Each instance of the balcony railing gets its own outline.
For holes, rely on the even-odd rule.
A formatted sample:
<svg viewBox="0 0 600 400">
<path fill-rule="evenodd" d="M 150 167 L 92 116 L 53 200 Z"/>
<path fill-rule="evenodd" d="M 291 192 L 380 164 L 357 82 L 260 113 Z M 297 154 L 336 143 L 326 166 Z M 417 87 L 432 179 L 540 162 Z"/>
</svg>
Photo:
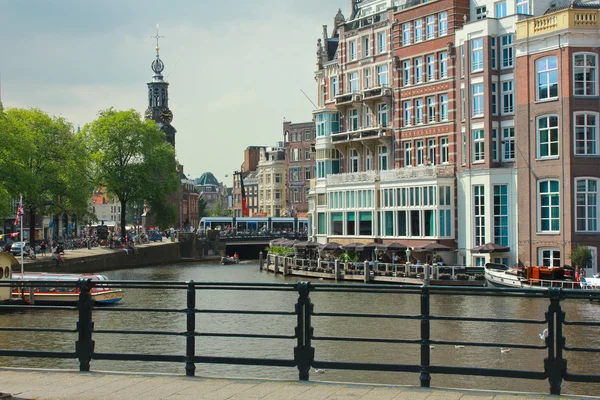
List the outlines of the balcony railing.
<svg viewBox="0 0 600 400">
<path fill-rule="evenodd" d="M 600 11 L 593 9 L 580 9 L 572 8 L 563 10 L 547 15 L 525 19 L 517 22 L 517 40 L 535 36 L 542 35 L 562 30 L 573 29 L 598 29 L 599 25 L 599 17 Z"/>
<path fill-rule="evenodd" d="M 378 181 L 389 181 L 413 179 L 421 179 L 447 177 L 455 177 L 455 169 L 454 165 L 438 165 L 436 166 L 427 166 L 407 167 L 398 169 L 375 171 L 366 171 L 351 173 L 332 174 L 327 177 L 327 184 L 330 185 L 354 183 L 366 183 Z"/>
<path fill-rule="evenodd" d="M 335 174 L 327 176 L 327 184 L 338 184 L 355 183 L 359 183 L 374 182 L 377 177 L 377 171 L 362 171 L 364 172 L 347 173 Z"/>
<path fill-rule="evenodd" d="M 380 87 L 371 88 L 363 90 L 363 99 L 366 100 L 371 100 L 379 98 L 386 96 L 392 96 L 392 92 L 390 87 L 386 86 L 378 86 Z"/>
<path fill-rule="evenodd" d="M 371 127 L 361 128 L 357 130 L 349 131 L 342 132 L 331 135 L 331 139 L 333 143 L 340 142 L 369 139 L 375 138 L 384 137 L 388 136 L 387 131 L 391 127 L 385 126 L 377 126 L 375 127 Z"/>
</svg>

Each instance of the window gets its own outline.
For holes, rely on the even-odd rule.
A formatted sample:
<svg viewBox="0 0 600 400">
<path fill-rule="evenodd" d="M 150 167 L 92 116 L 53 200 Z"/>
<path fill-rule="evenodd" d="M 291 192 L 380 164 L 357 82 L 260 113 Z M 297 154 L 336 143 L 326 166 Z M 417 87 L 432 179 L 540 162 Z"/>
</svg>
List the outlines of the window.
<svg viewBox="0 0 600 400">
<path fill-rule="evenodd" d="M 498 98 L 497 91 L 497 83 L 492 81 L 491 86 L 491 107 L 492 115 L 498 115 L 497 96 Z"/>
<path fill-rule="evenodd" d="M 353 72 L 348 74 L 349 82 L 349 92 L 354 93 L 355 93 L 359 91 L 358 84 L 358 72 Z"/>
<path fill-rule="evenodd" d="M 502 128 L 502 138 L 503 148 L 502 161 L 514 161 L 515 155 L 515 144 L 514 127 Z"/>
<path fill-rule="evenodd" d="M 379 170 L 387 170 L 388 168 L 388 151 L 387 146 L 379 146 Z"/>
<path fill-rule="evenodd" d="M 388 85 L 388 76 L 387 65 L 376 66 L 377 76 L 377 85 L 380 86 Z"/>
<path fill-rule="evenodd" d="M 276 175 L 275 173 L 274 181 L 276 184 L 281 183 L 281 174 L 277 173 Z M 268 179 L 269 182 L 267 183 L 270 183 L 270 179 Z M 271 177 L 269 176 L 268 176 L 269 178 Z"/>
<path fill-rule="evenodd" d="M 371 171 L 373 168 L 373 158 L 371 152 L 369 148 L 368 147 L 365 151 L 365 157 L 364 155 L 365 165 L 365 171 Z"/>
<path fill-rule="evenodd" d="M 306 167 L 305 170 L 305 180 L 310 180 L 311 178 L 311 169 L 310 167 Z"/>
<path fill-rule="evenodd" d="M 471 41 L 471 59 L 472 63 L 471 70 L 473 72 L 483 70 L 483 39 L 481 38 L 479 39 L 475 39 Z"/>
<path fill-rule="evenodd" d="M 428 97 L 427 100 L 427 120 L 429 123 L 437 121 L 436 120 L 436 104 L 435 97 Z"/>
<path fill-rule="evenodd" d="M 451 230 L 453 222 L 451 218 L 451 210 L 441 210 L 439 211 L 440 215 L 440 236 L 445 237 L 450 237 L 451 235 Z"/>
<path fill-rule="evenodd" d="M 539 218 L 538 225 L 538 231 L 545 232 L 558 233 L 560 230 L 560 199 L 559 186 L 560 184 L 558 180 L 543 180 L 538 182 L 538 214 Z"/>
<path fill-rule="evenodd" d="M 558 116 L 554 115 L 549 116 L 537 117 L 537 135 L 538 140 L 537 158 L 553 158 L 558 157 L 559 153 L 558 138 Z"/>
<path fill-rule="evenodd" d="M 359 212 L 359 235 L 362 236 L 370 236 L 373 234 L 372 231 L 372 212 Z"/>
<path fill-rule="evenodd" d="M 349 61 L 355 60 L 357 56 L 356 51 L 356 41 L 352 41 L 348 44 L 350 45 L 349 57 Z"/>
<path fill-rule="evenodd" d="M 428 139 L 427 142 L 427 156 L 426 165 L 435 165 L 436 163 L 436 143 L 435 139 Z"/>
<path fill-rule="evenodd" d="M 404 113 L 404 126 L 410 126 L 412 123 L 412 102 L 410 101 L 405 101 L 403 105 Z"/>
<path fill-rule="evenodd" d="M 403 82 L 404 86 L 407 86 L 411 84 L 411 62 L 409 61 L 404 61 L 403 64 Z"/>
<path fill-rule="evenodd" d="M 504 246 L 508 246 L 508 185 L 494 185 L 493 189 L 494 191 L 493 207 L 494 229 L 494 243 Z"/>
<path fill-rule="evenodd" d="M 422 83 L 423 81 L 423 59 L 421 58 L 417 58 L 414 60 L 415 68 L 415 83 Z"/>
<path fill-rule="evenodd" d="M 576 193 L 576 231 L 585 232 L 598 232 L 598 179 L 575 179 Z"/>
<path fill-rule="evenodd" d="M 350 152 L 350 172 L 359 172 L 359 155 L 357 150 L 351 149 Z"/>
<path fill-rule="evenodd" d="M 495 18 L 502 18 L 506 16 L 507 14 L 507 8 L 506 1 L 502 1 L 495 4 Z"/>
<path fill-rule="evenodd" d="M 597 56 L 592 54 L 574 54 L 574 94 L 582 96 L 596 96 L 598 92 L 597 87 Z"/>
<path fill-rule="evenodd" d="M 478 20 L 485 19 L 487 15 L 487 13 L 486 6 L 476 7 L 476 19 Z"/>
<path fill-rule="evenodd" d="M 367 89 L 371 87 L 371 69 L 369 68 L 365 68 L 363 71 L 363 89 Z"/>
<path fill-rule="evenodd" d="M 338 79 L 337 77 L 333 77 L 330 81 L 331 93 L 331 100 L 332 100 L 337 96 L 339 92 L 338 87 Z"/>
<path fill-rule="evenodd" d="M 387 127 L 388 125 L 388 108 L 387 104 L 383 103 L 381 103 L 377 105 L 377 121 L 380 127 Z"/>
<path fill-rule="evenodd" d="M 347 212 L 346 215 L 347 216 L 346 223 L 346 235 L 348 235 L 352 236 L 356 235 L 356 213 L 354 212 Z M 352 195 L 353 197 L 354 193 L 352 192 L 348 192 L 348 195 Z"/>
<path fill-rule="evenodd" d="M 460 59 L 461 73 L 461 77 L 464 77 L 465 73 L 465 52 L 464 43 L 460 48 L 460 53 L 461 61 Z"/>
<path fill-rule="evenodd" d="M 292 161 L 299 161 L 299 149 L 297 148 L 295 148 L 291 150 L 293 150 L 292 157 Z"/>
<path fill-rule="evenodd" d="M 501 37 L 501 44 L 502 64 L 502 68 L 513 68 L 513 35 L 509 34 Z"/>
<path fill-rule="evenodd" d="M 558 80 L 557 57 L 546 57 L 536 61 L 537 89 L 537 100 L 543 100 L 555 98 L 558 96 Z"/>
<path fill-rule="evenodd" d="M 426 58 L 427 78 L 428 81 L 432 81 L 435 80 L 435 68 L 436 60 L 434 55 L 427 55 Z"/>
<path fill-rule="evenodd" d="M 295 182 L 299 181 L 299 168 L 293 168 L 292 171 L 292 178 L 291 180 Z"/>
<path fill-rule="evenodd" d="M 547 267 L 560 267 L 561 265 L 560 254 L 560 250 L 557 248 L 552 248 L 550 249 L 539 249 L 539 253 L 538 256 L 540 265 Z"/>
<path fill-rule="evenodd" d="M 449 144 L 448 137 L 443 137 L 441 138 L 440 139 L 440 145 L 441 149 L 440 154 L 440 161 L 442 164 L 450 162 L 449 161 Z"/>
<path fill-rule="evenodd" d="M 423 40 L 423 22 L 421 19 L 414 21 L 415 42 L 415 43 L 420 42 Z"/>
<path fill-rule="evenodd" d="M 448 76 L 448 53 L 446 52 L 441 52 L 439 55 L 439 79 L 447 78 Z"/>
<path fill-rule="evenodd" d="M 430 16 L 426 17 L 426 33 L 427 39 L 430 39 L 435 38 L 435 17 L 433 16 Z"/>
<path fill-rule="evenodd" d="M 423 165 L 424 163 L 424 144 L 423 140 L 419 140 L 415 142 L 416 144 L 416 164 L 419 165 Z"/>
<path fill-rule="evenodd" d="M 492 155 L 492 161 L 498 161 L 498 153 L 499 155 L 498 148 L 498 138 L 497 129 L 493 127 L 492 132 L 492 147 L 491 151 Z"/>
<path fill-rule="evenodd" d="M 440 120 L 443 121 L 447 121 L 449 118 L 449 99 L 447 94 L 444 94 L 440 95 Z"/>
<path fill-rule="evenodd" d="M 514 92 L 513 79 L 508 81 L 502 81 L 502 114 L 512 114 L 514 111 Z"/>
<path fill-rule="evenodd" d="M 412 44 L 411 43 L 411 24 L 409 23 L 404 23 L 403 26 L 402 30 L 403 44 L 404 46 Z"/>
<path fill-rule="evenodd" d="M 491 64 L 491 68 L 494 70 L 498 69 L 497 68 L 497 47 L 496 45 L 497 41 L 495 37 L 490 37 L 490 46 Z"/>
<path fill-rule="evenodd" d="M 423 124 L 424 120 L 424 107 L 423 100 L 421 99 L 417 99 L 415 100 L 416 118 L 416 124 Z"/>
<path fill-rule="evenodd" d="M 473 162 L 477 162 L 484 161 L 485 157 L 484 134 L 484 129 L 478 129 L 473 131 Z"/>
<path fill-rule="evenodd" d="M 305 136 L 304 140 L 306 141 L 310 141 L 311 139 L 311 131 L 309 130 L 305 130 Z M 308 159 L 310 158 L 306 158 L 304 159 Z"/>
<path fill-rule="evenodd" d="M 350 109 L 349 112 L 349 130 L 354 131 L 358 130 L 359 128 L 359 111 L 356 109 Z"/>
<path fill-rule="evenodd" d="M 472 85 L 473 101 L 473 106 L 472 113 L 473 117 L 479 116 L 483 116 L 484 112 L 484 92 L 483 83 L 477 84 Z"/>
<path fill-rule="evenodd" d="M 377 33 L 377 39 L 378 53 L 381 54 L 385 52 L 386 52 L 387 46 L 387 40 L 386 33 L 387 32 L 383 31 Z"/>
<path fill-rule="evenodd" d="M 371 110 L 367 105 L 363 103 L 362 108 L 362 127 L 364 128 L 368 128 L 373 126 L 372 121 L 372 114 Z"/>
<path fill-rule="evenodd" d="M 518 0 L 516 1 L 517 7 L 517 14 L 529 14 L 529 0 Z"/>
<path fill-rule="evenodd" d="M 368 57 L 370 54 L 370 41 L 368 36 L 362 38 L 362 47 L 363 57 Z"/>
<path fill-rule="evenodd" d="M 485 198 L 484 193 L 485 193 L 483 185 L 474 185 L 473 188 L 474 222 L 474 240 L 475 246 L 482 246 L 485 242 Z"/>
<path fill-rule="evenodd" d="M 407 141 L 408 142 L 404 142 L 404 167 L 408 167 L 412 165 L 412 146 L 411 142 Z"/>
<path fill-rule="evenodd" d="M 325 235 L 327 231 L 326 218 L 326 213 L 318 213 L 317 216 L 317 224 L 318 228 L 317 233 L 320 235 Z"/>
<path fill-rule="evenodd" d="M 580 155 L 598 155 L 597 144 L 597 136 L 598 128 L 597 124 L 598 118 L 598 114 L 584 113 L 576 113 L 574 117 L 575 141 L 575 154 Z"/>
<path fill-rule="evenodd" d="M 466 117 L 466 108 L 465 89 L 463 88 L 460 89 L 461 103 L 461 120 L 464 121 Z"/>
<path fill-rule="evenodd" d="M 448 31 L 448 14 L 447 12 L 443 12 L 438 15 L 438 20 L 439 36 L 447 35 Z"/>
<path fill-rule="evenodd" d="M 467 142 L 466 133 L 463 132 L 462 135 L 462 165 L 465 165 L 466 163 L 466 156 Z"/>
</svg>

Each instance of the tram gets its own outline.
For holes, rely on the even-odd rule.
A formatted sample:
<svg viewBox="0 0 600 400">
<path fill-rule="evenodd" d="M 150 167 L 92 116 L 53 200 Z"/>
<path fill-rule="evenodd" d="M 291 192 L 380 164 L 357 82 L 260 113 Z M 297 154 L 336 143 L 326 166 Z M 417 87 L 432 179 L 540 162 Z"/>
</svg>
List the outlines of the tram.
<svg viewBox="0 0 600 400">
<path fill-rule="evenodd" d="M 207 229 L 220 230 L 225 230 L 235 228 L 237 232 L 260 232 L 266 229 L 270 232 L 304 232 L 308 230 L 308 218 L 300 217 L 299 218 L 287 217 L 203 217 L 200 221 L 198 229 L 205 232 Z"/>
</svg>

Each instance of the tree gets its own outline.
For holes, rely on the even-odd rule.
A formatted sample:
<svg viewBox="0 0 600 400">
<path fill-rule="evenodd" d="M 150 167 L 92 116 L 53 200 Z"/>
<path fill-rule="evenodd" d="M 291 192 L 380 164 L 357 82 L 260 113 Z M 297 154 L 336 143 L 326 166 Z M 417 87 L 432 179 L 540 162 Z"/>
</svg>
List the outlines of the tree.
<svg viewBox="0 0 600 400">
<path fill-rule="evenodd" d="M 198 206 L 198 211 L 199 219 L 200 219 L 206 216 L 209 216 L 209 213 L 207 209 L 208 205 L 206 201 L 202 196 L 199 197 Z"/>
<path fill-rule="evenodd" d="M 591 250 L 587 247 L 583 245 L 579 244 L 571 250 L 571 254 L 570 258 L 574 265 L 574 266 L 578 266 L 581 268 L 586 268 L 589 264 L 592 259 L 592 254 Z"/>
<path fill-rule="evenodd" d="M 218 200 L 215 204 L 209 211 L 209 215 L 215 217 L 226 217 L 231 216 L 231 210 L 227 207 L 220 201 Z"/>
<path fill-rule="evenodd" d="M 10 126 L 11 159 L 10 166 L 11 181 L 8 185 L 9 191 L 14 198 L 22 193 L 24 210 L 30 214 L 30 234 L 32 241 L 35 233 L 35 219 L 37 214 L 42 211 L 50 214 L 66 212 L 84 216 L 87 212 L 87 204 L 92 188 L 88 166 L 89 157 L 86 149 L 74 134 L 73 126 L 61 117 L 52 117 L 38 109 L 9 109 L 6 113 L 6 118 Z"/>
<path fill-rule="evenodd" d="M 127 205 L 130 201 L 144 202 L 151 208 L 151 214 L 156 215 L 158 220 L 171 217 L 167 198 L 178 189 L 180 182 L 177 172 L 174 148 L 166 140 L 165 135 L 153 121 L 142 121 L 139 114 L 135 110 L 117 111 L 111 108 L 100 112 L 97 119 L 83 128 L 80 135 L 85 142 L 92 156 L 96 187 L 104 187 L 109 194 L 117 197 L 121 205 L 121 232 L 126 233 L 126 215 Z"/>
<path fill-rule="evenodd" d="M 0 171 L 3 171 L 0 175 L 0 215 L 5 216 L 10 214 L 10 204 L 13 197 L 9 189 L 11 182 L 16 178 L 12 175 L 16 172 L 13 164 L 15 160 L 13 154 L 15 150 L 15 136 L 13 127 L 6 115 L 0 102 Z"/>
</svg>

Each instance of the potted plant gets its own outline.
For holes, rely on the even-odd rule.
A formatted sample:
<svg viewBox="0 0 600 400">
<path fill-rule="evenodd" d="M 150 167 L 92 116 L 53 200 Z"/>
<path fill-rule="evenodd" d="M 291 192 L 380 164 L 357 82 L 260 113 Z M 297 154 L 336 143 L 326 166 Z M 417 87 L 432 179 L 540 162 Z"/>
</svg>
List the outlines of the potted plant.
<svg viewBox="0 0 600 400">
<path fill-rule="evenodd" d="M 442 280 L 451 280 L 451 274 L 447 273 L 443 273 L 439 275 L 439 279 Z"/>
<path fill-rule="evenodd" d="M 460 273 L 455 275 L 457 280 L 469 280 L 469 275 L 465 273 Z"/>
<path fill-rule="evenodd" d="M 483 274 L 477 274 L 474 276 L 474 280 L 479 281 L 481 281 L 485 280 L 485 275 Z"/>
</svg>

